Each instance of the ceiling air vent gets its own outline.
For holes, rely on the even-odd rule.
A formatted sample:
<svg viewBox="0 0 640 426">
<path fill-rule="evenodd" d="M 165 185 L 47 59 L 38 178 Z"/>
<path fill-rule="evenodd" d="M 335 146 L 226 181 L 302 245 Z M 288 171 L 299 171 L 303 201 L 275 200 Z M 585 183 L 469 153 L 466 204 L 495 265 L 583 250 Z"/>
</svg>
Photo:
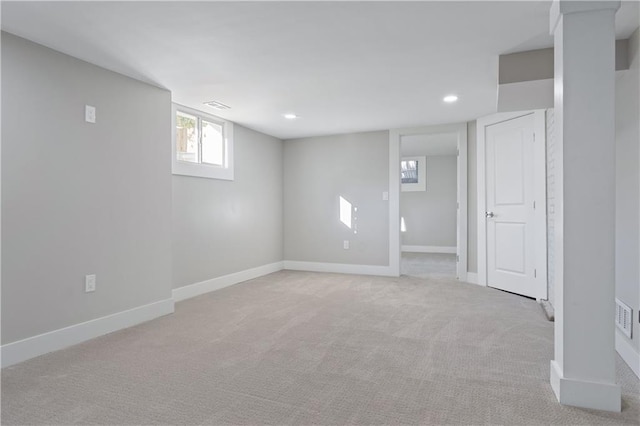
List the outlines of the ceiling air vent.
<svg viewBox="0 0 640 426">
<path fill-rule="evenodd" d="M 216 101 L 210 101 L 203 103 L 215 109 L 219 110 L 223 110 L 230 109 L 230 106 L 226 105 Z"/>
</svg>

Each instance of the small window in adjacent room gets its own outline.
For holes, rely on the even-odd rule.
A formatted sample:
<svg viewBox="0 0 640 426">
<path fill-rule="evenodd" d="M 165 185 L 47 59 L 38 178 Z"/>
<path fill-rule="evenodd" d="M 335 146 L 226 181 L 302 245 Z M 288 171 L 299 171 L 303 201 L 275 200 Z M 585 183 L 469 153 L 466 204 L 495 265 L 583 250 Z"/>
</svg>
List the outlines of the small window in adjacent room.
<svg viewBox="0 0 640 426">
<path fill-rule="evenodd" d="M 402 160 L 401 163 L 401 172 L 402 174 L 401 181 L 403 184 L 412 183 L 418 183 L 418 160 Z"/>
<path fill-rule="evenodd" d="M 406 157 L 402 158 L 400 166 L 401 172 L 401 191 L 426 191 L 426 156 L 420 156 L 418 157 Z"/>
<path fill-rule="evenodd" d="M 174 104 L 173 109 L 174 131 L 173 138 L 173 153 L 172 168 L 173 174 L 218 179 L 233 180 L 233 123 L 217 117 L 189 108 Z"/>
</svg>

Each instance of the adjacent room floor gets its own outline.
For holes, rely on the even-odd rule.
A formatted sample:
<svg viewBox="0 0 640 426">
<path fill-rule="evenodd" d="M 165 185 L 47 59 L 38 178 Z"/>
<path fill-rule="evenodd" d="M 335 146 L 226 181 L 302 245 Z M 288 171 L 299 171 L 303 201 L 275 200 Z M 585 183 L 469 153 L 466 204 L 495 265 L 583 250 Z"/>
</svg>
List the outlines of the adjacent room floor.
<svg viewBox="0 0 640 426">
<path fill-rule="evenodd" d="M 423 253 L 403 252 L 401 255 L 401 274 L 421 278 L 450 278 L 454 279 L 456 276 L 456 254 L 432 253 Z"/>
<path fill-rule="evenodd" d="M 558 405 L 549 384 L 549 361 L 552 357 L 553 323 L 547 321 L 536 302 L 516 295 L 446 279 L 392 278 L 283 271 L 176 304 L 176 313 L 2 370 L 2 424 L 300 424 L 509 424 L 637 424 L 640 418 L 639 383 L 629 368 L 618 359 L 618 373 L 623 392 L 623 413 L 608 413 Z"/>
</svg>

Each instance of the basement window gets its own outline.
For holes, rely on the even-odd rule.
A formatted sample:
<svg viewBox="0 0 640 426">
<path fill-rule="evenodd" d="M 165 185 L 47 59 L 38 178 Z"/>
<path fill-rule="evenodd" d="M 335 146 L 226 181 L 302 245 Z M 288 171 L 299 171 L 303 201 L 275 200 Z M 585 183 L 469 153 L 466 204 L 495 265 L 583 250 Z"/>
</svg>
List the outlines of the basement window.
<svg viewBox="0 0 640 426">
<path fill-rule="evenodd" d="M 174 103 L 173 111 L 172 166 L 172 174 L 216 179 L 233 180 L 233 123 L 215 116 L 186 107 Z"/>
</svg>

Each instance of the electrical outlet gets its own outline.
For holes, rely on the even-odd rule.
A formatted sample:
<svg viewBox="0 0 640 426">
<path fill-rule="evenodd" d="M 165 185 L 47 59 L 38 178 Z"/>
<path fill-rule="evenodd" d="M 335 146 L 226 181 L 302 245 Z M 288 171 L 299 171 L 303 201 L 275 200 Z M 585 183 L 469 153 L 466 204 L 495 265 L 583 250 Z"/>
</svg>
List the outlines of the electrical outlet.
<svg viewBox="0 0 640 426">
<path fill-rule="evenodd" d="M 85 278 L 85 292 L 94 292 L 96 289 L 96 276 L 97 275 L 94 274 L 90 275 L 86 275 Z"/>
<path fill-rule="evenodd" d="M 344 240 L 343 243 L 343 247 L 346 251 L 347 250 L 350 248 L 350 241 L 348 240 Z"/>
</svg>

